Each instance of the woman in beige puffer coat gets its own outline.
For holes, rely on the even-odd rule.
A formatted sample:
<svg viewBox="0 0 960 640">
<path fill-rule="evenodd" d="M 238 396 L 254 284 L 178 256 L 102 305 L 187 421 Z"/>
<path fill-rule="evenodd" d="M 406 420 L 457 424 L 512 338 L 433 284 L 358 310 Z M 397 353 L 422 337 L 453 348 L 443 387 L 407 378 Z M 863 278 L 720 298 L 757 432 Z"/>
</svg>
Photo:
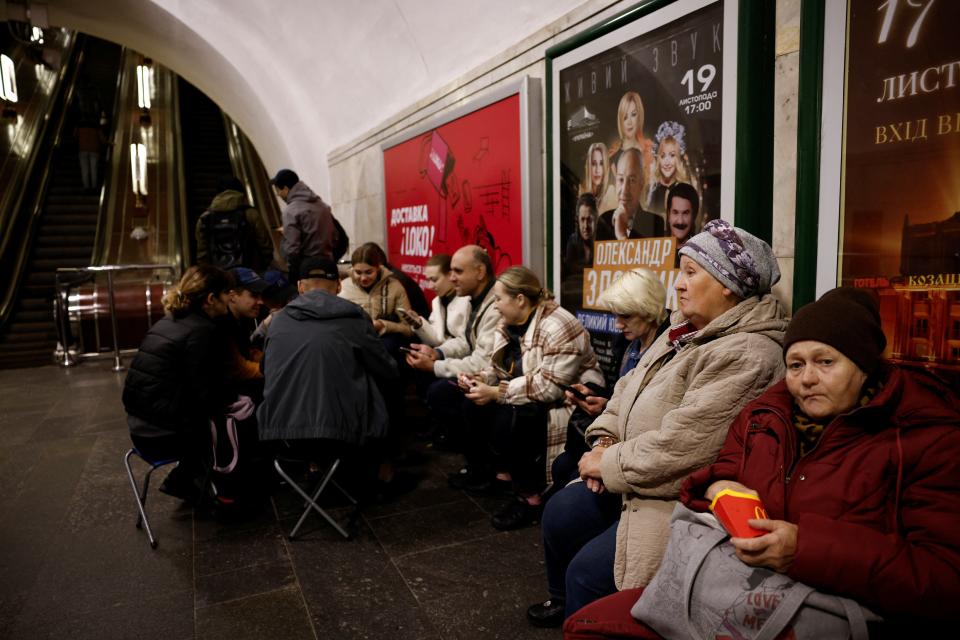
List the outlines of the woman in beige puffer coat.
<svg viewBox="0 0 960 640">
<path fill-rule="evenodd" d="M 783 308 L 768 291 L 780 277 L 775 258 L 767 243 L 722 221 L 712 221 L 680 250 L 681 272 L 676 284 L 678 310 L 674 312 L 672 327 L 655 341 L 634 369 L 617 383 L 611 402 L 585 433 L 591 449 L 580 461 L 581 482 L 573 482 L 549 501 L 542 521 L 551 600 L 528 608 L 528 620 L 538 626 L 556 626 L 584 605 L 617 589 L 645 585 L 657 570 L 669 536 L 669 518 L 678 497 L 681 481 L 691 472 L 713 461 L 725 439 L 727 428 L 742 407 L 783 376 L 781 341 L 787 324 Z M 619 495 L 621 500 L 611 499 L 608 493 Z"/>
<path fill-rule="evenodd" d="M 351 256 L 351 276 L 343 282 L 340 296 L 360 306 L 370 316 L 378 335 L 395 334 L 406 337 L 412 336 L 413 332 L 409 325 L 401 321 L 396 309 L 409 309 L 410 305 L 408 297 L 402 285 L 382 263 L 382 250 L 371 242 L 355 250 Z"/>
</svg>

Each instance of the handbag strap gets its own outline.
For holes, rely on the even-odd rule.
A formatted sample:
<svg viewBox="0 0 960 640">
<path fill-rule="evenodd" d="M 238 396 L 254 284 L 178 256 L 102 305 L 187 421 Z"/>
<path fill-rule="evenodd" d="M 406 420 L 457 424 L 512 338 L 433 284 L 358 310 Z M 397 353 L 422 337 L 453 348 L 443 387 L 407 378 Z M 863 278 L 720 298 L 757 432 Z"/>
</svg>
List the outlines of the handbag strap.
<svg viewBox="0 0 960 640">
<path fill-rule="evenodd" d="M 775 640 L 789 624 L 808 598 L 815 590 L 809 586 L 798 582 L 793 585 L 788 593 L 769 617 L 753 640 Z M 868 640 L 869 634 L 865 616 L 861 607 L 855 602 L 847 598 L 833 596 L 840 603 L 849 626 L 852 640 Z"/>
<path fill-rule="evenodd" d="M 708 554 L 727 538 L 726 534 L 717 530 L 713 530 L 700 523 L 691 523 L 690 520 L 684 519 L 680 521 L 706 531 L 698 537 L 704 539 L 697 553 L 692 555 L 689 559 L 683 581 L 683 595 L 684 616 L 689 636 L 693 638 L 699 637 L 693 625 L 691 611 L 693 587 L 700 569 Z M 714 540 L 709 540 L 710 533 L 714 533 Z M 692 534 L 690 526 L 687 534 Z"/>
<path fill-rule="evenodd" d="M 839 597 L 840 602 L 843 608 L 850 626 L 852 640 L 868 640 L 869 634 L 866 619 L 862 608 L 855 602 L 847 598 Z"/>
<path fill-rule="evenodd" d="M 802 606 L 808 595 L 815 590 L 810 586 L 797 582 L 792 586 L 787 594 L 780 602 L 761 628 L 753 640 L 774 640 L 787 626 Z"/>
</svg>

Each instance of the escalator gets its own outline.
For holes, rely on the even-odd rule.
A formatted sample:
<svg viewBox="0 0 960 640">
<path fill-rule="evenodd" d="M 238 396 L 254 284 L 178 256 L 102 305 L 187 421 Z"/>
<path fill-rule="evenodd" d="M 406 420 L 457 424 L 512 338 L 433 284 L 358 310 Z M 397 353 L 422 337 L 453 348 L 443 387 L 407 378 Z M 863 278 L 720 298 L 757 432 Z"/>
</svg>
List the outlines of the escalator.
<svg viewBox="0 0 960 640">
<path fill-rule="evenodd" d="M 69 70 L 57 105 L 44 118 L 52 123 L 42 135 L 35 166 L 25 173 L 21 188 L 24 200 L 14 226 L 3 227 L 15 248 L 0 252 L 0 268 L 11 274 L 7 293 L 0 289 L 0 369 L 50 364 L 54 354 L 60 364 L 72 364 L 83 358 L 105 355 L 136 348 L 146 330 L 163 312 L 158 300 L 195 256 L 194 227 L 214 196 L 221 176 L 234 174 L 246 184 L 247 196 L 271 228 L 279 225 L 279 210 L 263 165 L 249 141 L 215 104 L 194 87 L 138 53 L 89 36 L 77 36 L 76 49 L 63 68 Z M 112 130 L 101 171 L 103 185 L 95 190 L 83 189 L 74 130 L 77 122 L 90 120 L 90 111 L 104 112 Z M 131 157 L 135 146 L 146 150 L 145 185 L 141 193 L 132 178 Z M 138 105 L 138 91 L 147 86 L 153 107 Z M 145 67 L 150 80 L 138 86 L 137 77 Z M 112 286 L 116 293 L 116 314 L 107 292 Z"/>
<path fill-rule="evenodd" d="M 81 117 L 99 116 L 83 112 L 91 109 L 109 112 L 114 97 L 120 58 L 120 46 L 86 36 L 77 45 L 82 47 L 78 85 L 81 90 L 75 91 L 60 130 L 47 132 L 58 141 L 46 166 L 38 166 L 34 171 L 49 172 L 37 222 L 20 284 L 9 319 L 0 330 L 0 368 L 16 368 L 49 364 L 58 340 L 53 318 L 54 278 L 57 267 L 84 267 L 89 265 L 99 212 L 100 192 L 83 189 L 73 130 Z M 37 184 L 37 180 L 29 180 L 24 185 Z"/>
<path fill-rule="evenodd" d="M 193 85 L 181 78 L 179 82 L 180 115 L 186 196 L 188 230 L 190 241 L 190 264 L 196 258 L 196 243 L 194 231 L 197 221 L 217 193 L 217 187 L 221 177 L 233 174 L 223 116 L 219 107 Z"/>
</svg>

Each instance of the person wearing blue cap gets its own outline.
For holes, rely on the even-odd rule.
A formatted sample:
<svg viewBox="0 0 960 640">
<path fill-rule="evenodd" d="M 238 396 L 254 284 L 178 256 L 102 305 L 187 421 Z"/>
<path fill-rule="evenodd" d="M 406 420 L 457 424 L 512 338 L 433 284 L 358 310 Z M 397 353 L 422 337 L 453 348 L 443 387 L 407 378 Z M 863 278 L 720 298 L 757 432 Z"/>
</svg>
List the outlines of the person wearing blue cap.
<svg viewBox="0 0 960 640">
<path fill-rule="evenodd" d="M 227 383 L 235 392 L 252 398 L 255 402 L 262 398 L 263 378 L 260 369 L 261 351 L 251 345 L 250 336 L 253 330 L 252 321 L 258 317 L 262 304 L 262 295 L 269 285 L 257 272 L 245 267 L 237 267 L 230 271 L 236 283 L 229 293 L 228 300 L 228 313 L 217 321 L 224 343 L 224 364 Z"/>
</svg>

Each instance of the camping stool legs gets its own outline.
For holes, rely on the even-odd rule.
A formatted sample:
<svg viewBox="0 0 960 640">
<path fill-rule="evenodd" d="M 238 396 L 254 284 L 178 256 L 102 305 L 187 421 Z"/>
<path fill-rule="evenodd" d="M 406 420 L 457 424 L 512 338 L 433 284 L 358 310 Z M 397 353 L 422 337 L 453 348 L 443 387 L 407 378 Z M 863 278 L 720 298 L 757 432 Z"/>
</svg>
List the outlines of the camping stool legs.
<svg viewBox="0 0 960 640">
<path fill-rule="evenodd" d="M 328 484 L 332 483 L 353 505 L 357 505 L 357 501 L 332 479 L 339 465 L 340 459 L 334 461 L 316 488 L 312 497 L 303 490 L 282 468 L 277 458 L 274 463 L 275 468 L 288 484 L 292 488 L 305 500 L 304 510 L 298 521 L 287 537 L 292 541 L 312 509 L 320 515 L 346 539 L 350 539 L 351 535 L 322 508 L 316 502 Z"/>
<path fill-rule="evenodd" d="M 166 460 L 155 463 L 148 460 L 141 455 L 136 449 L 132 448 L 124 455 L 124 463 L 130 484 L 136 499 L 138 510 L 138 517 L 136 523 L 137 528 L 145 528 L 147 533 L 151 548 L 156 549 L 158 545 L 158 540 L 153 536 L 145 510 L 146 499 L 147 500 L 150 477 L 155 470 L 161 467 L 177 462 L 176 460 Z M 130 458 L 135 455 L 151 466 L 145 475 L 142 489 L 139 488 L 133 474 Z"/>
</svg>

